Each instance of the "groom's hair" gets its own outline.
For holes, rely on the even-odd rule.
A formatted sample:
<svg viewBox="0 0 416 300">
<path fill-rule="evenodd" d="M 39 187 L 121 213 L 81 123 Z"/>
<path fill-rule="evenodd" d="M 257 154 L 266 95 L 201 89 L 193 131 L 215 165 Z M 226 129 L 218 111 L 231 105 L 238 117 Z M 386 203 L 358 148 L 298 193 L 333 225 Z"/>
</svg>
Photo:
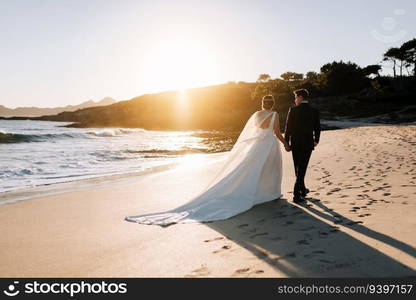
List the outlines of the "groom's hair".
<svg viewBox="0 0 416 300">
<path fill-rule="evenodd" d="M 309 96 L 309 92 L 305 89 L 297 89 L 299 90 L 295 90 L 293 93 L 297 96 L 299 96 L 303 97 L 303 99 L 307 100 Z"/>
</svg>

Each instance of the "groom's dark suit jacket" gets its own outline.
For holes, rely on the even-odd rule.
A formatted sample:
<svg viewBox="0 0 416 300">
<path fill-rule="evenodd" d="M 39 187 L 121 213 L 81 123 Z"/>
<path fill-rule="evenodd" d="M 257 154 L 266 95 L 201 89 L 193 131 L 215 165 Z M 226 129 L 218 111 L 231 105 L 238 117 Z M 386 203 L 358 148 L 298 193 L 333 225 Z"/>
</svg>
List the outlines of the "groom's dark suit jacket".
<svg viewBox="0 0 416 300">
<path fill-rule="evenodd" d="M 318 110 L 307 103 L 302 103 L 298 105 L 293 107 L 289 110 L 286 123 L 285 134 L 285 138 L 287 142 L 288 142 L 292 149 L 299 150 L 309 150 L 314 149 L 314 142 L 319 143 L 320 133 L 320 115 Z"/>
</svg>

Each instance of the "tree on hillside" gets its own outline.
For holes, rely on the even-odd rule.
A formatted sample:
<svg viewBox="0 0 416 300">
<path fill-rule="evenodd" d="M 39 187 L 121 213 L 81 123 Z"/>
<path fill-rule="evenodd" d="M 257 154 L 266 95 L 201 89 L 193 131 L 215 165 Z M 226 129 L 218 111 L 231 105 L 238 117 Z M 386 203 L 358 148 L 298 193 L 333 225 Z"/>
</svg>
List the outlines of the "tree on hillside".
<svg viewBox="0 0 416 300">
<path fill-rule="evenodd" d="M 257 80 L 257 82 L 267 82 L 271 80 L 271 79 L 270 75 L 266 74 L 260 74 Z"/>
<path fill-rule="evenodd" d="M 392 62 L 393 66 L 393 76 L 396 77 L 396 68 L 399 60 L 400 64 L 400 70 L 402 70 L 403 64 L 403 60 L 402 62 L 403 56 L 403 55 L 402 51 L 398 48 L 392 47 L 393 48 L 389 48 L 384 54 L 383 57 L 383 61 L 388 61 Z"/>
<path fill-rule="evenodd" d="M 283 80 L 288 81 L 296 81 L 303 80 L 303 74 L 301 73 L 290 72 L 286 72 L 280 75 L 280 76 Z"/>
<path fill-rule="evenodd" d="M 314 81 L 318 79 L 318 73 L 313 71 L 310 71 L 306 73 L 306 79 L 312 81 Z"/>
<path fill-rule="evenodd" d="M 283 93 L 290 89 L 284 81 L 279 79 L 273 79 L 275 80 L 270 80 L 266 82 L 262 81 L 257 81 L 257 84 L 255 88 L 252 93 L 252 99 L 255 100 L 261 100 L 261 99 L 264 95 L 271 94 L 275 96 L 275 98 L 277 94 Z"/>
<path fill-rule="evenodd" d="M 376 75 L 378 77 L 380 76 L 379 72 L 382 70 L 381 66 L 376 64 L 374 65 L 369 65 L 364 68 L 363 69 L 364 75 L 368 76 L 372 75 Z"/>
<path fill-rule="evenodd" d="M 365 75 L 363 71 L 357 64 L 350 62 L 346 63 L 342 61 L 338 62 L 334 61 L 334 62 L 323 65 L 320 70 L 321 72 L 319 78 L 321 87 L 325 89 L 326 93 L 330 95 L 336 95 L 352 93 L 358 92 L 369 85 L 369 79 Z"/>
<path fill-rule="evenodd" d="M 403 55 L 403 58 L 406 64 L 405 67 L 414 65 L 413 66 L 413 74 L 416 78 L 416 39 L 412 39 L 404 43 L 400 48 L 401 51 Z"/>
</svg>

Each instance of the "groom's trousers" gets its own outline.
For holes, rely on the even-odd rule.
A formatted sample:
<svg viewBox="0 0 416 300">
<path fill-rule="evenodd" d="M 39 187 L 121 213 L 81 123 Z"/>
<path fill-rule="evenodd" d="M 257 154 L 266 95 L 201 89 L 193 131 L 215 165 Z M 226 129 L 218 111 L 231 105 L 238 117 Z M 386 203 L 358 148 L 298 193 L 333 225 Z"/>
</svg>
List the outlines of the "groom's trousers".
<svg viewBox="0 0 416 300">
<path fill-rule="evenodd" d="M 294 165 L 295 172 L 296 176 L 296 180 L 294 188 L 294 196 L 300 196 L 302 191 L 306 189 L 304 181 L 305 176 L 309 161 L 312 151 L 312 149 L 307 150 L 303 149 L 292 149 L 292 153 Z"/>
</svg>

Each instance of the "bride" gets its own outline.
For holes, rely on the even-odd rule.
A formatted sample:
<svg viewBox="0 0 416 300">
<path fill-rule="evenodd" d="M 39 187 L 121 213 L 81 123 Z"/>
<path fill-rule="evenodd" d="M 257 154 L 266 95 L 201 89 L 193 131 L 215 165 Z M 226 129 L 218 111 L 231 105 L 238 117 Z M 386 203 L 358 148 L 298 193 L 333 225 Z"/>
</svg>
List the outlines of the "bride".
<svg viewBox="0 0 416 300">
<path fill-rule="evenodd" d="M 226 155 L 217 173 L 208 185 L 194 197 L 185 204 L 173 210 L 160 213 L 126 217 L 125 220 L 144 224 L 153 224 L 165 226 L 178 223 L 203 222 L 226 219 L 248 210 L 255 205 L 277 199 L 282 196 L 281 188 L 282 174 L 282 154 L 278 140 L 284 144 L 286 150 L 290 150 L 280 131 L 279 115 L 273 111 L 275 101 L 273 95 L 267 95 L 262 98 L 262 110 L 257 111 L 250 117 L 233 147 Z"/>
</svg>

